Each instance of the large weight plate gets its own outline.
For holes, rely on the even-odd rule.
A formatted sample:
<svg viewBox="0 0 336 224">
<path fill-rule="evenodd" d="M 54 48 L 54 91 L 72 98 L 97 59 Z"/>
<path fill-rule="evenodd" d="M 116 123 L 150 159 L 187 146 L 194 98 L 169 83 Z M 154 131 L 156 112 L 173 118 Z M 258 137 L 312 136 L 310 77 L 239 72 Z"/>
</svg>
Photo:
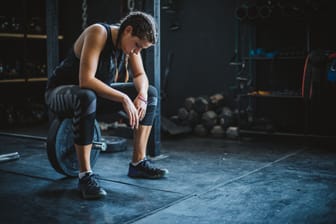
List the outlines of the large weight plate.
<svg viewBox="0 0 336 224">
<path fill-rule="evenodd" d="M 50 127 L 47 140 L 47 150 L 48 158 L 53 168 L 58 172 L 67 176 L 73 177 L 78 176 L 79 166 L 76 151 L 74 145 L 73 133 L 72 128 L 72 119 L 66 119 L 60 120 L 55 118 Z M 101 134 L 98 122 L 95 120 L 94 132 L 94 136 L 93 141 L 100 142 L 101 140 Z M 91 161 L 91 167 L 93 168 L 98 158 L 100 153 L 100 149 L 92 149 L 90 161 Z"/>
</svg>

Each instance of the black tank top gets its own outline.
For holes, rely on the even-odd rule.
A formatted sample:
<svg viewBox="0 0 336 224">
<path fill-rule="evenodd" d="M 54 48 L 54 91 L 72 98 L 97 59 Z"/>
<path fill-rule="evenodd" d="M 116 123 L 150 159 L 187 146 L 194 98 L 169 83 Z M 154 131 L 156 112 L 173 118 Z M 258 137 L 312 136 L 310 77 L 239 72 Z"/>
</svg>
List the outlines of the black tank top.
<svg viewBox="0 0 336 224">
<path fill-rule="evenodd" d="M 113 44 L 112 38 L 111 29 L 109 25 L 104 23 L 98 23 L 104 26 L 107 32 L 107 37 L 104 48 L 100 54 L 95 77 L 107 84 L 111 84 L 114 80 L 116 71 L 116 66 L 118 66 L 118 71 L 119 73 L 118 80 L 124 80 L 125 72 L 125 55 L 121 50 L 116 48 Z M 49 79 L 47 83 L 47 89 L 54 88 L 61 85 L 71 85 L 69 84 L 78 85 L 79 83 L 79 68 L 80 60 L 76 57 L 73 46 L 65 59 L 54 69 L 53 73 Z M 115 63 L 117 60 L 117 65 Z"/>
</svg>

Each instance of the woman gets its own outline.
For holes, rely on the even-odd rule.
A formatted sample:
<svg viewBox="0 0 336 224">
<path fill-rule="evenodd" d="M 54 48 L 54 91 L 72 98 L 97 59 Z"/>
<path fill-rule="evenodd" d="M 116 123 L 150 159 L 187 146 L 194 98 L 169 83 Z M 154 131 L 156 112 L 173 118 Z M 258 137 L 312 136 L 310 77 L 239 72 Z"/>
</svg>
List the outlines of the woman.
<svg viewBox="0 0 336 224">
<path fill-rule="evenodd" d="M 129 166 L 128 176 L 134 178 L 160 178 L 165 176 L 169 171 L 153 167 L 146 158 L 146 147 L 153 122 L 158 98 L 156 89 L 148 84 L 148 79 L 145 72 L 140 52 L 156 43 L 157 37 L 155 22 L 152 16 L 142 12 L 132 12 L 121 21 L 120 26 L 110 25 L 102 23 L 93 24 L 85 29 L 77 39 L 68 55 L 56 68 L 48 81 L 45 97 L 48 108 L 58 116 L 73 117 L 74 142 L 80 169 L 78 187 L 84 199 L 105 197 L 106 192 L 100 185 L 90 166 L 90 153 L 93 139 L 94 121 L 96 113 L 96 104 L 97 96 L 102 97 L 112 102 L 111 106 L 118 110 L 121 105 L 128 116 L 130 128 L 134 129 L 133 156 Z M 129 84 L 128 64 L 133 74 L 133 82 Z M 109 85 L 120 81 L 124 83 Z"/>
</svg>

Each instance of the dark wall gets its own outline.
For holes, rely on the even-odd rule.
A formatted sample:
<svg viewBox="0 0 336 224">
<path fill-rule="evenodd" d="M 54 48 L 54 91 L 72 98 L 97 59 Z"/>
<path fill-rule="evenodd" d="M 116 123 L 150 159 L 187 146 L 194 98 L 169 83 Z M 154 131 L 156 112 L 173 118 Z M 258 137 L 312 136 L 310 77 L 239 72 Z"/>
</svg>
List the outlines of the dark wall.
<svg viewBox="0 0 336 224">
<path fill-rule="evenodd" d="M 74 0 L 68 1 L 64 0 L 60 0 L 59 3 L 60 29 L 60 33 L 64 34 L 65 38 L 62 44 L 62 48 L 67 49 L 71 47 L 73 43 L 79 35 L 82 30 L 84 11 L 83 0 Z M 124 0 L 113 1 L 109 0 L 87 0 L 86 11 L 86 24 L 87 26 L 97 22 L 116 23 L 127 13 L 126 1 Z M 143 8 L 142 4 L 138 4 L 143 1 L 136 1 L 138 9 Z"/>
<path fill-rule="evenodd" d="M 162 113 L 166 115 L 176 114 L 177 108 L 183 105 L 185 97 L 213 94 L 219 92 L 226 92 L 234 83 L 235 74 L 234 68 L 230 67 L 228 63 L 234 52 L 234 46 L 235 20 L 234 16 L 235 0 L 226 1 L 216 0 L 207 1 L 197 0 L 190 1 L 184 0 L 175 1 L 176 12 L 171 12 L 171 10 L 162 10 L 161 15 L 161 55 L 162 73 L 164 74 L 167 64 L 168 53 L 173 55 L 170 69 L 166 81 L 166 98 L 162 103 Z M 172 30 L 176 25 L 180 26 L 178 30 Z"/>
<path fill-rule="evenodd" d="M 82 0 L 73 0 L 69 1 L 63 0 L 59 0 L 59 16 L 60 20 L 59 22 L 60 34 L 64 34 L 64 40 L 60 42 L 62 51 L 65 54 L 72 46 L 77 37 L 79 36 L 82 30 L 83 18 L 83 9 Z M 87 9 L 86 13 L 87 17 L 87 21 L 86 24 L 88 25 L 92 24 L 96 22 L 103 22 L 112 23 L 117 22 L 120 18 L 121 11 L 120 2 L 122 1 L 96 0 L 87 0 Z"/>
<path fill-rule="evenodd" d="M 60 55 L 59 59 L 62 60 L 70 47 L 71 47 L 75 40 L 77 38 L 81 31 L 82 17 L 82 9 L 81 0 L 74 0 L 70 1 L 64 0 L 60 0 L 59 3 L 59 33 L 65 37 L 62 41 L 59 41 L 60 49 Z"/>
<path fill-rule="evenodd" d="M 321 49 L 336 50 L 336 29 L 332 29 L 335 25 L 335 18 L 336 1 L 332 0 L 320 0 L 319 3 L 319 11 L 316 16 L 310 18 L 311 20 L 311 28 L 310 26 L 311 34 L 311 50 L 317 49 Z"/>
<path fill-rule="evenodd" d="M 170 67 L 164 87 L 167 97 L 163 103 L 165 113 L 174 113 L 176 108 L 182 103 L 185 97 L 194 95 L 209 94 L 220 91 L 226 91 L 234 85 L 235 69 L 229 66 L 228 62 L 233 55 L 235 42 L 235 25 L 237 21 L 235 11 L 237 6 L 250 1 L 232 0 L 227 1 L 215 0 L 205 2 L 201 0 L 179 0 L 165 1 L 161 0 L 162 6 L 167 2 L 172 2 L 174 7 L 167 9 L 162 7 L 161 14 L 161 54 L 162 80 L 164 80 L 165 70 Z M 299 47 L 306 47 L 305 27 L 293 26 L 290 21 L 284 20 L 283 25 L 279 19 L 271 30 L 272 24 L 258 29 L 257 38 L 257 43 L 275 48 L 281 44 L 285 47 L 289 45 L 302 45 Z M 318 1 L 323 8 L 318 17 L 307 17 L 311 25 L 311 48 L 335 48 L 335 31 L 330 27 L 333 27 L 332 13 L 335 3 L 329 0 Z M 64 50 L 68 49 L 81 31 L 82 21 L 82 0 L 76 0 L 68 1 L 60 0 L 60 28 L 65 38 L 61 43 Z M 112 23 L 118 21 L 125 12 L 123 1 L 95 0 L 88 0 L 88 24 L 99 21 Z M 249 47 L 248 43 L 253 36 L 241 33 L 241 47 Z M 137 6 L 141 8 L 146 1 L 137 0 Z M 168 54 L 172 55 L 171 65 L 167 66 Z M 245 22 L 240 26 L 246 26 Z M 293 35 L 288 35 L 289 31 Z M 282 38 L 287 37 L 286 41 Z M 254 26 L 251 22 L 249 25 Z"/>
<path fill-rule="evenodd" d="M 162 9 L 161 16 L 161 57 L 162 79 L 164 79 L 165 70 L 167 67 L 167 54 L 173 54 L 170 70 L 166 80 L 165 90 L 166 96 L 162 102 L 162 113 L 168 115 L 175 114 L 177 109 L 183 102 L 185 97 L 203 95 L 207 95 L 219 92 L 226 92 L 234 83 L 234 69 L 227 64 L 233 54 L 234 48 L 234 44 L 235 20 L 234 16 L 235 0 L 224 1 L 218 0 L 213 0 L 206 2 L 199 0 L 176 0 L 171 2 L 173 2 L 175 11 Z M 63 30 L 65 37 L 63 45 L 64 49 L 68 49 L 79 34 L 81 30 L 82 20 L 82 1 L 76 0 L 71 1 L 61 1 L 60 6 L 61 24 L 64 24 Z M 88 24 L 99 21 L 103 21 L 111 23 L 118 21 L 125 11 L 122 1 L 94 0 L 88 0 Z M 179 24 L 179 30 L 172 31 L 172 25 Z M 142 9 L 141 1 L 136 1 L 136 8 Z M 161 1 L 162 5 L 166 1 Z"/>
</svg>

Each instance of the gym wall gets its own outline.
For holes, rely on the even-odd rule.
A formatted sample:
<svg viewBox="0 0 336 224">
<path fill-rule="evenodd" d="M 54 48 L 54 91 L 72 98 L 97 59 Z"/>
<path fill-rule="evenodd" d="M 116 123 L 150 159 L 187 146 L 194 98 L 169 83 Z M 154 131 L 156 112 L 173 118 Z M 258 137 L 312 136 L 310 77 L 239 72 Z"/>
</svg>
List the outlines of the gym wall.
<svg viewBox="0 0 336 224">
<path fill-rule="evenodd" d="M 174 115 L 179 107 L 183 104 L 185 98 L 191 96 L 209 95 L 219 92 L 231 93 L 236 85 L 235 79 L 237 72 L 235 66 L 230 66 L 229 61 L 234 56 L 236 26 L 239 21 L 235 10 L 244 0 L 230 0 L 226 1 L 214 0 L 206 2 L 199 0 L 188 1 L 184 0 L 162 1 L 161 18 L 161 68 L 162 114 L 166 116 Z M 63 28 L 65 39 L 62 46 L 68 50 L 81 30 L 82 16 L 82 0 L 60 2 L 60 19 L 64 21 L 59 24 L 66 24 Z M 125 11 L 124 1 L 88 0 L 88 24 L 99 21 L 113 22 L 118 21 Z M 324 17 L 307 19 L 312 19 L 310 49 L 322 48 L 326 49 L 335 47 L 335 34 L 328 28 L 333 26 L 330 9 L 322 13 Z M 256 36 L 248 35 L 242 31 L 240 39 L 241 48 L 248 48 L 248 42 L 265 46 L 281 47 L 279 44 L 288 45 L 286 41 L 274 43 L 273 34 L 279 33 L 266 28 L 263 30 L 259 29 Z M 303 26 L 301 30 L 295 29 L 290 41 L 294 43 L 306 42 Z M 254 22 L 241 23 L 241 26 L 254 26 Z M 334 4 L 329 1 L 322 1 L 323 5 Z M 144 1 L 136 1 L 138 9 Z M 73 15 L 70 23 L 65 20 L 69 18 L 68 14 Z M 283 40 L 281 33 L 275 38 Z M 272 34 L 272 38 L 266 37 Z"/>
<path fill-rule="evenodd" d="M 235 0 L 229 0 L 227 1 L 215 0 L 208 1 L 196 0 L 191 1 L 185 0 L 174 1 L 175 11 L 162 9 L 161 16 L 161 63 L 162 81 L 166 82 L 162 84 L 162 88 L 165 93 L 165 97 L 162 102 L 162 114 L 168 116 L 176 113 L 178 107 L 182 105 L 185 98 L 191 96 L 210 95 L 219 92 L 227 92 L 231 87 L 235 85 L 235 68 L 229 65 L 230 60 L 234 54 L 234 49 L 235 25 L 237 21 L 234 17 Z M 164 80 L 166 68 L 169 71 Z M 171 55 L 170 67 L 168 58 Z"/>
<path fill-rule="evenodd" d="M 161 11 L 161 72 L 162 90 L 165 96 L 162 100 L 162 114 L 169 116 L 176 113 L 177 108 L 180 107 L 186 97 L 190 96 L 205 95 L 226 91 L 234 85 L 235 69 L 234 67 L 229 66 L 228 62 L 234 53 L 234 37 L 236 20 L 234 16 L 235 0 L 222 1 L 220 0 L 212 0 L 207 3 L 201 0 L 178 0 L 172 2 L 172 8 L 166 8 L 164 3 L 169 1 L 161 1 L 162 8 Z M 74 1 L 62 1 L 60 7 L 60 19 L 67 20 L 71 14 L 71 23 L 64 21 L 60 23 L 64 25 L 65 38 L 63 48 L 70 47 L 81 30 L 82 16 L 81 8 L 82 0 L 76 0 Z M 124 12 L 124 1 L 92 0 L 88 0 L 88 24 L 99 21 L 104 21 L 112 23 L 118 21 L 120 17 Z M 142 7 L 141 3 L 146 1 L 135 1 L 137 9 Z M 169 68 L 167 63 L 169 54 L 172 55 Z M 166 78 L 164 79 L 166 69 L 169 69 Z"/>
</svg>

